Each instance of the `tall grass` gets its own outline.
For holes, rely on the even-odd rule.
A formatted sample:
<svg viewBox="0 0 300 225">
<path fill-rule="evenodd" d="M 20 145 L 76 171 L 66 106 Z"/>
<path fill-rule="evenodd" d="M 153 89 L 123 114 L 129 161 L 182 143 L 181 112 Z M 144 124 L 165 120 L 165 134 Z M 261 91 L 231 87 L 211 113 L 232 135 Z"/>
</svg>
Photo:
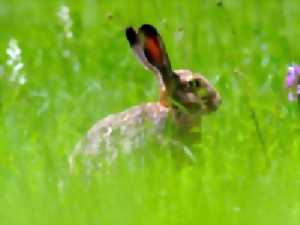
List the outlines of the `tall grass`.
<svg viewBox="0 0 300 225">
<path fill-rule="evenodd" d="M 0 210 L 0 225 L 25 224 L 123 224 L 273 224 L 298 224 L 300 219 L 300 167 L 299 108 L 287 101 L 287 94 L 282 84 L 288 63 L 300 61 L 300 26 L 299 2 L 295 0 L 262 1 L 225 1 L 221 4 L 212 1 L 67 1 L 1 0 L 0 5 L 0 186 L 1 193 Z M 159 151 L 156 146 L 149 145 L 144 151 L 154 153 L 146 156 L 143 165 L 134 155 L 120 159 L 113 167 L 87 175 L 80 169 L 74 174 L 70 174 L 67 165 L 67 157 L 75 144 L 93 123 L 106 115 L 145 101 L 153 101 L 158 98 L 157 83 L 153 75 L 143 69 L 135 59 L 124 38 L 124 28 L 129 25 L 138 26 L 143 23 L 152 23 L 162 32 L 174 68 L 187 68 L 201 72 L 216 85 L 224 100 L 220 110 L 204 119 L 202 141 L 198 143 L 194 150 L 198 162 L 178 168 L 177 162 L 170 158 L 167 151 Z M 23 85 L 9 81 L 11 68 L 7 64 L 8 56 L 6 52 L 11 39 L 16 39 L 22 52 L 23 71 L 27 82 Z M 67 37 L 63 23 L 57 14 L 64 4 L 70 9 L 72 37 Z"/>
</svg>

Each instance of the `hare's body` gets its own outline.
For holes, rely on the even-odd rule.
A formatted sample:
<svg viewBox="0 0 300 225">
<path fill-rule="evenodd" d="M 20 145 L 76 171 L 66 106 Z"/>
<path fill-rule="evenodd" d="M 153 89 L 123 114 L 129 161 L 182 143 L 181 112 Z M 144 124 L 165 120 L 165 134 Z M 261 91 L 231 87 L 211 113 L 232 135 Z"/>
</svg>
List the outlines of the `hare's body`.
<svg viewBox="0 0 300 225">
<path fill-rule="evenodd" d="M 156 74 L 160 82 L 160 101 L 155 103 L 148 103 L 133 107 L 121 113 L 110 115 L 96 123 L 88 132 L 86 136 L 77 144 L 69 159 L 70 166 L 73 167 L 76 156 L 82 154 L 87 156 L 96 154 L 109 164 L 117 157 L 120 152 L 129 153 L 134 149 L 138 148 L 142 148 L 145 138 L 153 137 L 159 142 L 163 142 L 167 139 L 165 135 L 165 128 L 171 124 L 172 129 L 176 130 L 171 138 L 177 143 L 182 141 L 186 137 L 190 137 L 189 141 L 198 137 L 192 135 L 192 129 L 199 125 L 203 115 L 216 110 L 220 103 L 220 97 L 218 93 L 210 83 L 201 75 L 195 74 L 188 70 L 179 70 L 173 71 L 160 36 L 152 25 L 143 25 L 136 34 L 132 28 L 128 28 L 126 32 L 127 38 L 132 48 L 138 57 L 145 66 Z"/>
<path fill-rule="evenodd" d="M 71 166 L 73 166 L 75 157 L 79 154 L 90 155 L 94 155 L 96 154 L 100 156 L 108 163 L 112 162 L 117 157 L 120 152 L 129 153 L 136 148 L 142 147 L 144 141 L 145 135 L 156 135 L 162 132 L 169 114 L 170 110 L 158 103 L 146 103 L 146 104 L 135 106 L 123 112 L 110 115 L 99 121 L 88 131 L 86 136 L 77 144 L 74 151 L 69 159 Z"/>
</svg>

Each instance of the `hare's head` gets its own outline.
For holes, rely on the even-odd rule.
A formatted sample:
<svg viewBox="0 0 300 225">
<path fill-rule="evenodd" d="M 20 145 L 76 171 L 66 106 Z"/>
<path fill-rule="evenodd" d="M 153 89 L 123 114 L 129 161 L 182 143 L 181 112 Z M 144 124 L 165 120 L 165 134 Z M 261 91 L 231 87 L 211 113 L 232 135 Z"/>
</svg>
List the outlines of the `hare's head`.
<svg viewBox="0 0 300 225">
<path fill-rule="evenodd" d="M 152 25 L 144 24 L 139 28 L 137 33 L 132 27 L 126 28 L 126 35 L 132 49 L 143 64 L 149 69 L 155 73 L 160 82 L 160 103 L 165 106 L 171 108 L 175 113 L 176 118 L 179 120 L 188 120 L 192 118 L 201 117 L 201 115 L 208 113 L 217 109 L 221 101 L 220 96 L 213 86 L 201 75 L 194 74 L 188 70 L 179 70 L 173 71 L 164 44 L 160 35 Z"/>
</svg>

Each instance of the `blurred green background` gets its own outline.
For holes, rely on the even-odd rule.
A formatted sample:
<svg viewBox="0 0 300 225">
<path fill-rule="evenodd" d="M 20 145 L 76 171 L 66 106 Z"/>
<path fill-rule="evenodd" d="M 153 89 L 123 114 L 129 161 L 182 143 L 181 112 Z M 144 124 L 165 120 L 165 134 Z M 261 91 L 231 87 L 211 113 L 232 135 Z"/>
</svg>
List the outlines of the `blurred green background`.
<svg viewBox="0 0 300 225">
<path fill-rule="evenodd" d="M 258 224 L 287 225 L 300 224 L 300 130 L 298 106 L 287 101 L 287 93 L 283 86 L 288 64 L 300 61 L 300 12 L 300 1 L 294 0 L 241 1 L 225 0 L 158 1 L 116 0 L 112 1 L 80 0 L 74 1 L 0 0 L 0 197 L 0 225 L 109 224 L 157 224 L 253 225 Z M 93 123 L 106 115 L 123 110 L 133 105 L 158 99 L 158 85 L 153 75 L 139 64 L 128 45 L 123 30 L 129 25 L 138 26 L 144 23 L 150 23 L 157 27 L 164 39 L 174 68 L 187 68 L 203 73 L 222 94 L 223 104 L 217 112 L 206 117 L 203 122 L 203 139 L 195 147 L 194 152 L 198 159 L 196 163 L 177 168 L 176 162 L 163 151 L 157 153 L 142 165 L 132 163 L 128 166 L 126 159 L 104 171 L 98 171 L 89 176 L 80 170 L 73 174 L 68 173 L 67 157 L 75 144 Z M 155 152 L 156 146 L 148 146 L 146 150 Z"/>
</svg>

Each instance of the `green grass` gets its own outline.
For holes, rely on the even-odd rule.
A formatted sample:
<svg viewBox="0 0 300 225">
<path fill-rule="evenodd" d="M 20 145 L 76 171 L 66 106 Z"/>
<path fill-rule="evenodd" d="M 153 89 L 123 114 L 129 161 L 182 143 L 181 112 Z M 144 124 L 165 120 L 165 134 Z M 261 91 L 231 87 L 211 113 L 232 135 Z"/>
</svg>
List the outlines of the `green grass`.
<svg viewBox="0 0 300 225">
<path fill-rule="evenodd" d="M 297 225 L 300 220 L 300 141 L 299 107 L 287 101 L 283 83 L 288 63 L 300 61 L 300 13 L 300 1 L 292 0 L 257 1 L 253 0 L 243 1 L 225 0 L 223 6 L 217 6 L 215 0 L 189 1 L 120 1 L 68 1 L 0 0 L 0 7 L 0 174 L 0 225 L 55 225 L 74 224 L 78 225 L 107 224 L 118 225 L 166 224 L 267 225 Z M 104 171 L 97 171 L 88 178 L 82 170 L 72 175 L 68 172 L 67 157 L 75 144 L 95 121 L 111 113 L 123 110 L 130 106 L 158 99 L 157 86 L 154 76 L 138 64 L 125 39 L 124 28 L 129 25 L 138 26 L 143 23 L 151 23 L 159 29 L 165 41 L 174 68 L 189 68 L 203 73 L 214 83 L 222 95 L 223 103 L 219 110 L 203 120 L 203 140 L 193 149 L 198 158 L 197 163 L 178 168 L 175 161 L 165 152 L 155 152 L 156 146 L 150 146 L 144 151 L 155 151 L 154 157 L 147 158 L 143 166 L 129 158 Z M 7 81 L 11 68 L 6 65 L 8 41 L 12 38 L 16 39 L 22 51 L 23 70 L 28 82 L 22 86 Z M 64 38 L 63 29 L 56 14 L 62 4 L 70 6 L 74 36 L 71 40 Z"/>
</svg>

